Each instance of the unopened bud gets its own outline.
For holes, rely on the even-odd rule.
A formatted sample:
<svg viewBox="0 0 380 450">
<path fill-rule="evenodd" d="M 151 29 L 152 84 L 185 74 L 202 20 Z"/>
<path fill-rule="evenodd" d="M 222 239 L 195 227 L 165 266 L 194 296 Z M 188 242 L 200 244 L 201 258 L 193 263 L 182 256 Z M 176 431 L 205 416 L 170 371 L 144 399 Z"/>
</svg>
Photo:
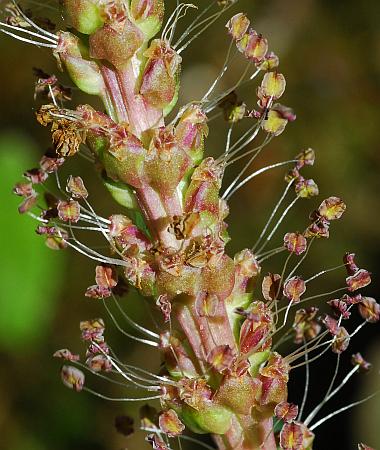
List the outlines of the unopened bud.
<svg viewBox="0 0 380 450">
<path fill-rule="evenodd" d="M 78 88 L 84 92 L 91 95 L 100 95 L 104 89 L 104 82 L 97 64 L 93 61 L 91 61 L 82 56 L 81 47 L 82 46 L 79 38 L 68 32 L 61 32 L 59 35 L 59 41 L 57 49 L 55 50 L 54 55 L 57 59 L 60 66 L 64 65 L 66 68 L 71 78 Z"/>
<path fill-rule="evenodd" d="M 141 46 L 143 44 L 144 38 L 142 33 L 139 28 L 127 19 L 121 23 L 107 24 L 105 25 L 90 37 L 90 54 L 92 58 L 106 60 L 112 64 L 118 69 L 122 70 L 135 53 Z"/>
<path fill-rule="evenodd" d="M 104 20 L 102 16 L 101 8 L 99 4 L 101 2 L 95 2 L 92 0 L 64 0 L 64 6 L 71 23 L 75 29 L 84 34 L 92 34 L 99 28 L 103 25 Z"/>
<path fill-rule="evenodd" d="M 161 28 L 164 14 L 164 4 L 163 0 L 132 0 L 130 8 L 133 19 L 136 24 L 145 35 L 146 40 L 148 40 L 155 36 L 160 29 Z"/>
<path fill-rule="evenodd" d="M 178 73 L 181 61 L 181 57 L 165 41 L 157 39 L 153 41 L 144 55 L 149 58 L 142 78 L 142 82 L 140 92 L 148 103 L 154 107 L 163 109 L 169 106 L 176 98 L 178 82 Z"/>
</svg>

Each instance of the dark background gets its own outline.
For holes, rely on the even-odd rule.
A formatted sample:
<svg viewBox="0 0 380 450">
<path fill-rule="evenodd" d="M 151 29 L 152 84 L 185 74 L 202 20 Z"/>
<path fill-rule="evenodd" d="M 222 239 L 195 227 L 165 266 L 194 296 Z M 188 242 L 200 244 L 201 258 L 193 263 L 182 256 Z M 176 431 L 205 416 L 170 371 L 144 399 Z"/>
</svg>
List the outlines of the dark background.
<svg viewBox="0 0 380 450">
<path fill-rule="evenodd" d="M 77 395 L 62 386 L 59 379 L 59 363 L 50 356 L 56 349 L 66 347 L 83 352 L 78 326 L 80 320 L 105 314 L 97 303 L 84 298 L 83 293 L 88 285 L 93 284 L 94 263 L 69 251 L 58 253 L 50 251 L 34 233 L 35 223 L 28 217 L 18 217 L 17 200 L 9 192 L 24 170 L 34 166 L 49 144 L 49 134 L 34 121 L 33 77 L 31 68 L 37 66 L 49 72 L 58 72 L 49 51 L 30 47 L 0 34 L 1 87 L 0 120 L 1 251 L 0 290 L 0 448 L 5 450 L 108 450 L 126 448 L 137 450 L 147 448 L 139 434 L 127 440 L 116 433 L 113 427 L 114 416 L 125 412 L 134 413 L 137 407 L 104 402 L 85 393 Z M 331 239 L 316 244 L 302 270 L 305 276 L 339 264 L 344 251 L 356 251 L 360 265 L 373 272 L 373 283 L 365 292 L 374 297 L 379 296 L 379 162 L 379 112 L 380 32 L 378 24 L 380 9 L 378 1 L 270 0 L 264 2 L 243 0 L 232 11 L 247 11 L 255 29 L 269 38 L 270 48 L 280 56 L 280 69 L 287 78 L 287 89 L 282 102 L 294 108 L 297 114 L 296 122 L 289 124 L 284 134 L 274 140 L 252 169 L 288 158 L 309 146 L 317 150 L 317 163 L 307 173 L 318 182 L 321 194 L 319 198 L 298 204 L 282 227 L 282 232 L 305 228 L 308 212 L 319 205 L 318 201 L 330 195 L 340 195 L 349 206 L 343 219 L 333 224 Z M 232 240 L 229 253 L 253 244 L 283 187 L 281 168 L 250 183 L 232 199 L 229 221 Z M 200 98 L 220 70 L 229 42 L 224 27 L 227 17 L 221 19 L 184 53 L 181 103 Z M 326 423 L 318 429 L 314 449 L 355 449 L 358 441 L 379 448 L 380 399 L 376 398 Z M 371 374 L 355 376 L 351 382 L 324 411 L 329 412 L 380 388 L 379 326 L 367 327 L 355 338 L 344 356 L 339 380 L 349 368 L 349 356 L 358 350 L 375 365 Z M 102 212 L 118 211 L 117 207 L 103 190 L 90 165 L 77 158 L 72 162 L 73 174 L 82 174 L 90 191 L 93 204 Z M 121 357 L 156 370 L 159 363 L 157 355 L 127 341 L 110 328 L 106 334 Z M 330 356 L 319 360 L 311 366 L 311 392 L 306 412 L 323 397 L 334 369 L 334 358 Z M 222 120 L 210 123 L 211 132 L 207 145 L 210 153 L 219 154 L 224 147 L 226 127 Z M 324 292 L 344 282 L 344 271 L 338 271 L 315 282 L 315 292 Z M 291 373 L 290 399 L 299 402 L 304 388 L 304 368 Z M 143 321 L 146 314 L 141 299 L 126 298 L 126 306 L 138 320 Z M 221 87 L 229 87 L 243 70 L 244 60 L 240 59 L 222 80 Z M 254 85 L 241 91 L 244 101 L 253 109 L 256 99 Z M 58 1 L 44 2 L 43 6 L 33 1 L 39 14 L 55 10 Z M 278 272 L 282 267 L 283 257 L 266 264 L 264 271 Z M 75 92 L 75 102 L 94 102 Z M 109 387 L 99 384 L 99 391 L 112 392 Z M 167 9 L 171 10 L 173 2 L 167 1 Z M 352 330 L 359 321 L 354 317 Z"/>
</svg>

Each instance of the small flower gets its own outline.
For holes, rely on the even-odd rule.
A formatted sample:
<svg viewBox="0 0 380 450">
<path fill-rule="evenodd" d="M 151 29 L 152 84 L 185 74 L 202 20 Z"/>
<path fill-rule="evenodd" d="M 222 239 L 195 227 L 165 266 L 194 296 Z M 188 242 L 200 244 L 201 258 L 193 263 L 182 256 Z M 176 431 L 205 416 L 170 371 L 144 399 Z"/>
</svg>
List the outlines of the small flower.
<svg viewBox="0 0 380 450">
<path fill-rule="evenodd" d="M 309 148 L 296 155 L 295 159 L 297 160 L 296 167 L 299 170 L 306 165 L 311 166 L 313 166 L 315 161 L 315 152 L 313 149 Z"/>
<path fill-rule="evenodd" d="M 111 289 L 108 287 L 96 285 L 92 285 L 87 288 L 85 294 L 86 297 L 96 299 L 102 299 L 110 297 L 112 293 Z"/>
<path fill-rule="evenodd" d="M 230 19 L 226 25 L 226 29 L 227 28 L 229 33 L 232 37 L 234 40 L 238 41 L 243 38 L 249 27 L 250 23 L 250 21 L 245 14 L 242 13 L 238 13 Z"/>
<path fill-rule="evenodd" d="M 36 168 L 28 170 L 24 173 L 24 177 L 28 179 L 32 184 L 40 184 L 44 183 L 47 179 L 48 178 L 48 174 L 44 171 L 41 169 Z"/>
<path fill-rule="evenodd" d="M 53 357 L 60 358 L 64 359 L 68 361 L 79 361 L 80 359 L 79 355 L 72 354 L 70 350 L 66 349 L 62 349 L 57 351 L 53 354 Z"/>
<path fill-rule="evenodd" d="M 103 319 L 99 318 L 100 319 L 94 319 L 80 322 L 80 329 L 82 333 L 82 339 L 86 341 L 89 341 L 101 339 L 105 330 L 105 325 Z"/>
<path fill-rule="evenodd" d="M 356 265 L 355 260 L 355 254 L 353 253 L 346 253 L 343 258 L 343 261 L 346 266 L 347 273 L 350 277 L 350 275 L 354 275 L 358 270 L 359 272 L 359 267 Z"/>
<path fill-rule="evenodd" d="M 346 205 L 344 203 L 340 198 L 336 197 L 329 197 L 328 199 L 324 200 L 318 208 L 318 212 L 320 216 L 329 221 L 338 219 L 342 216 L 346 209 Z"/>
<path fill-rule="evenodd" d="M 317 185 L 314 180 L 310 179 L 306 179 L 301 176 L 300 176 L 297 181 L 295 187 L 295 191 L 298 196 L 302 198 L 310 198 L 319 194 L 319 190 Z"/>
<path fill-rule="evenodd" d="M 316 319 L 318 308 L 314 307 L 310 307 L 306 309 L 300 309 L 296 312 L 294 322 L 292 327 L 295 333 L 295 337 L 294 342 L 298 344 L 302 343 L 304 340 L 308 341 L 315 338 L 320 332 L 321 326 Z"/>
<path fill-rule="evenodd" d="M 117 275 L 113 267 L 104 265 L 100 265 L 102 266 L 96 266 L 95 272 L 96 270 L 95 280 L 98 286 L 99 286 L 112 289 L 113 288 L 117 285 Z"/>
<path fill-rule="evenodd" d="M 379 321 L 380 319 L 380 306 L 376 301 L 374 298 L 368 297 L 362 297 L 360 302 L 358 305 L 358 310 L 362 318 L 366 320 L 367 322 L 371 323 L 375 323 Z"/>
<path fill-rule="evenodd" d="M 359 370 L 362 372 L 367 372 L 372 368 L 372 364 L 366 361 L 360 353 L 355 353 L 357 354 L 353 354 L 351 358 L 351 363 L 355 366 L 359 366 Z"/>
<path fill-rule="evenodd" d="M 230 369 L 236 356 L 233 350 L 227 345 L 221 345 L 214 348 L 209 354 L 207 360 L 212 367 L 219 373 L 223 373 Z"/>
<path fill-rule="evenodd" d="M 294 404 L 286 402 L 283 402 L 276 405 L 274 412 L 275 416 L 279 419 L 281 419 L 288 423 L 292 422 L 298 415 L 298 406 Z"/>
<path fill-rule="evenodd" d="M 294 422 L 290 423 L 286 423 L 283 427 L 280 434 L 280 445 L 281 449 L 286 450 L 303 450 L 311 447 L 312 443 L 314 439 L 314 434 L 303 424 L 299 422 Z"/>
<path fill-rule="evenodd" d="M 82 199 L 86 199 L 88 196 L 88 192 L 81 177 L 77 176 L 78 177 L 74 177 L 71 175 L 68 180 L 67 183 L 66 190 L 71 194 L 73 198 Z"/>
<path fill-rule="evenodd" d="M 335 336 L 335 338 L 332 344 L 332 350 L 334 353 L 339 354 L 343 352 L 348 348 L 350 341 L 350 336 L 348 332 L 343 326 L 339 327 Z"/>
<path fill-rule="evenodd" d="M 364 287 L 365 287 L 371 283 L 371 275 L 367 270 L 363 269 L 359 269 L 359 270 L 355 272 L 355 274 L 350 276 L 346 278 L 346 282 L 348 287 L 349 292 L 353 292 Z"/>
<path fill-rule="evenodd" d="M 64 385 L 71 389 L 73 389 L 79 393 L 83 388 L 85 377 L 82 371 L 72 366 L 63 366 L 61 370 L 61 378 Z"/>
<path fill-rule="evenodd" d="M 170 438 L 175 437 L 181 435 L 185 428 L 184 424 L 180 420 L 177 414 L 174 410 L 170 409 L 170 410 L 163 412 L 159 417 L 159 426 L 162 432 L 166 433 Z"/>
<path fill-rule="evenodd" d="M 278 274 L 273 274 L 269 273 L 268 275 L 264 276 L 262 283 L 262 292 L 264 299 L 268 301 L 275 300 L 277 297 L 280 291 L 281 287 L 281 276 Z"/>
<path fill-rule="evenodd" d="M 150 434 L 146 437 L 146 441 L 152 446 L 153 450 L 169 450 L 169 449 L 165 443 L 158 435 L 154 434 Z"/>
<path fill-rule="evenodd" d="M 264 98 L 276 100 L 280 98 L 283 94 L 285 90 L 286 85 L 286 81 L 284 75 L 280 73 L 276 72 L 269 72 L 264 75 L 258 94 L 260 99 Z"/>
<path fill-rule="evenodd" d="M 343 319 L 347 319 L 349 318 L 351 314 L 347 309 L 348 309 L 348 305 L 344 300 L 340 299 L 334 299 L 327 302 L 327 303 L 333 310 L 335 315 L 338 317 L 342 316 Z"/>
<path fill-rule="evenodd" d="M 295 254 L 298 256 L 305 252 L 307 247 L 307 241 L 305 237 L 300 233 L 296 232 L 298 233 L 287 233 L 284 237 L 284 245 L 286 249 L 290 252 Z"/>
<path fill-rule="evenodd" d="M 59 201 L 57 207 L 58 211 L 58 215 L 61 220 L 65 222 L 71 222 L 75 223 L 79 221 L 80 217 L 80 205 L 77 201 L 73 200 L 68 200 L 70 201 Z"/>
<path fill-rule="evenodd" d="M 303 295 L 306 290 L 306 284 L 304 280 L 297 276 L 295 276 L 286 281 L 284 285 L 283 292 L 284 296 L 290 300 L 292 302 L 297 303 L 300 301 L 300 297 Z"/>
</svg>

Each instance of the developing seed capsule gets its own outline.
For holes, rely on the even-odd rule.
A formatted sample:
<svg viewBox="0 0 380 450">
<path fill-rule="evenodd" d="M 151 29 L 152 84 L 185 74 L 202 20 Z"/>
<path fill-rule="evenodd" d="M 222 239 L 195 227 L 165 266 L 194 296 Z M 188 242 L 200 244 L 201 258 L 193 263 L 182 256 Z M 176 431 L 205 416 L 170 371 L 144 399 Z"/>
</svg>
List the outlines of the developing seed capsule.
<svg viewBox="0 0 380 450">
<path fill-rule="evenodd" d="M 95 2 L 91 0 L 64 0 L 64 5 L 66 12 L 73 27 L 80 32 L 84 34 L 92 34 L 103 25 L 104 20 L 101 7 L 99 2 Z"/>
<path fill-rule="evenodd" d="M 164 14 L 164 4 L 163 0 L 132 0 L 130 7 L 131 15 L 135 23 L 145 35 L 145 40 L 148 40 L 155 36 L 161 28 Z"/>
<path fill-rule="evenodd" d="M 142 45 L 144 41 L 144 36 L 137 26 L 127 19 L 121 22 L 122 23 L 117 22 L 105 25 L 90 36 L 90 54 L 92 58 L 106 60 L 116 67 L 118 70 L 122 70 L 130 60 L 136 52 Z"/>
<path fill-rule="evenodd" d="M 79 38 L 68 32 L 61 32 L 58 34 L 59 40 L 58 45 L 53 54 L 56 58 L 60 67 L 64 65 L 73 81 L 79 89 L 88 94 L 95 95 L 101 95 L 105 90 L 103 78 L 102 77 L 98 65 L 93 61 L 88 60 L 85 55 L 86 50 Z"/>
<path fill-rule="evenodd" d="M 167 42 L 158 39 L 153 41 L 144 54 L 148 59 L 144 73 L 142 77 L 142 82 L 140 92 L 148 104 L 156 108 L 163 109 L 169 107 L 176 98 L 178 83 L 178 75 L 180 67 L 181 58 L 170 46 Z"/>
</svg>

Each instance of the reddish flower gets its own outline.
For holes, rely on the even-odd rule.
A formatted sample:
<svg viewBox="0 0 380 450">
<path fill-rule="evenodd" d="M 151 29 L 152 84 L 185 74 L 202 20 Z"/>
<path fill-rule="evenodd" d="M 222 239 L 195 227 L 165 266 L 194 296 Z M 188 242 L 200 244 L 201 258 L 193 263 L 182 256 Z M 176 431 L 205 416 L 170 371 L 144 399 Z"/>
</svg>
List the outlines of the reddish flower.
<svg viewBox="0 0 380 450">
<path fill-rule="evenodd" d="M 358 310 L 362 318 L 366 320 L 367 322 L 371 323 L 375 323 L 379 321 L 380 319 L 380 306 L 376 301 L 374 298 L 368 297 L 362 297 L 360 302 L 358 305 Z"/>
<path fill-rule="evenodd" d="M 361 354 L 362 353 L 355 353 L 357 354 L 353 354 L 351 358 L 351 363 L 355 366 L 359 366 L 359 370 L 362 372 L 367 372 L 372 368 L 372 364 L 366 361 Z"/>
<path fill-rule="evenodd" d="M 274 413 L 276 417 L 283 420 L 288 423 L 292 422 L 297 417 L 298 413 L 298 406 L 294 404 L 286 402 L 283 402 L 278 404 L 275 408 Z"/>
<path fill-rule="evenodd" d="M 297 276 L 295 276 L 286 281 L 284 285 L 283 292 L 284 296 L 294 303 L 298 303 L 300 301 L 300 297 L 303 295 L 306 290 L 306 284 L 304 280 Z"/>
<path fill-rule="evenodd" d="M 178 417 L 177 413 L 171 409 L 164 412 L 159 416 L 159 426 L 162 431 L 170 437 L 175 437 L 181 435 L 185 428 L 185 427 Z"/>
<path fill-rule="evenodd" d="M 61 378 L 65 386 L 70 387 L 68 388 L 73 389 L 79 393 L 83 388 L 84 383 L 85 379 L 83 372 L 76 368 L 71 366 L 63 366 L 61 370 Z"/>
<path fill-rule="evenodd" d="M 363 269 L 359 269 L 359 270 L 355 272 L 355 274 L 350 276 L 346 278 L 346 281 L 348 288 L 349 291 L 352 292 L 362 288 L 365 287 L 371 283 L 371 275 L 367 270 Z"/>
<path fill-rule="evenodd" d="M 307 247 L 307 241 L 305 237 L 300 233 L 296 232 L 298 233 L 287 233 L 284 237 L 284 245 L 287 250 L 292 253 L 294 253 L 298 256 L 305 252 Z"/>
</svg>

